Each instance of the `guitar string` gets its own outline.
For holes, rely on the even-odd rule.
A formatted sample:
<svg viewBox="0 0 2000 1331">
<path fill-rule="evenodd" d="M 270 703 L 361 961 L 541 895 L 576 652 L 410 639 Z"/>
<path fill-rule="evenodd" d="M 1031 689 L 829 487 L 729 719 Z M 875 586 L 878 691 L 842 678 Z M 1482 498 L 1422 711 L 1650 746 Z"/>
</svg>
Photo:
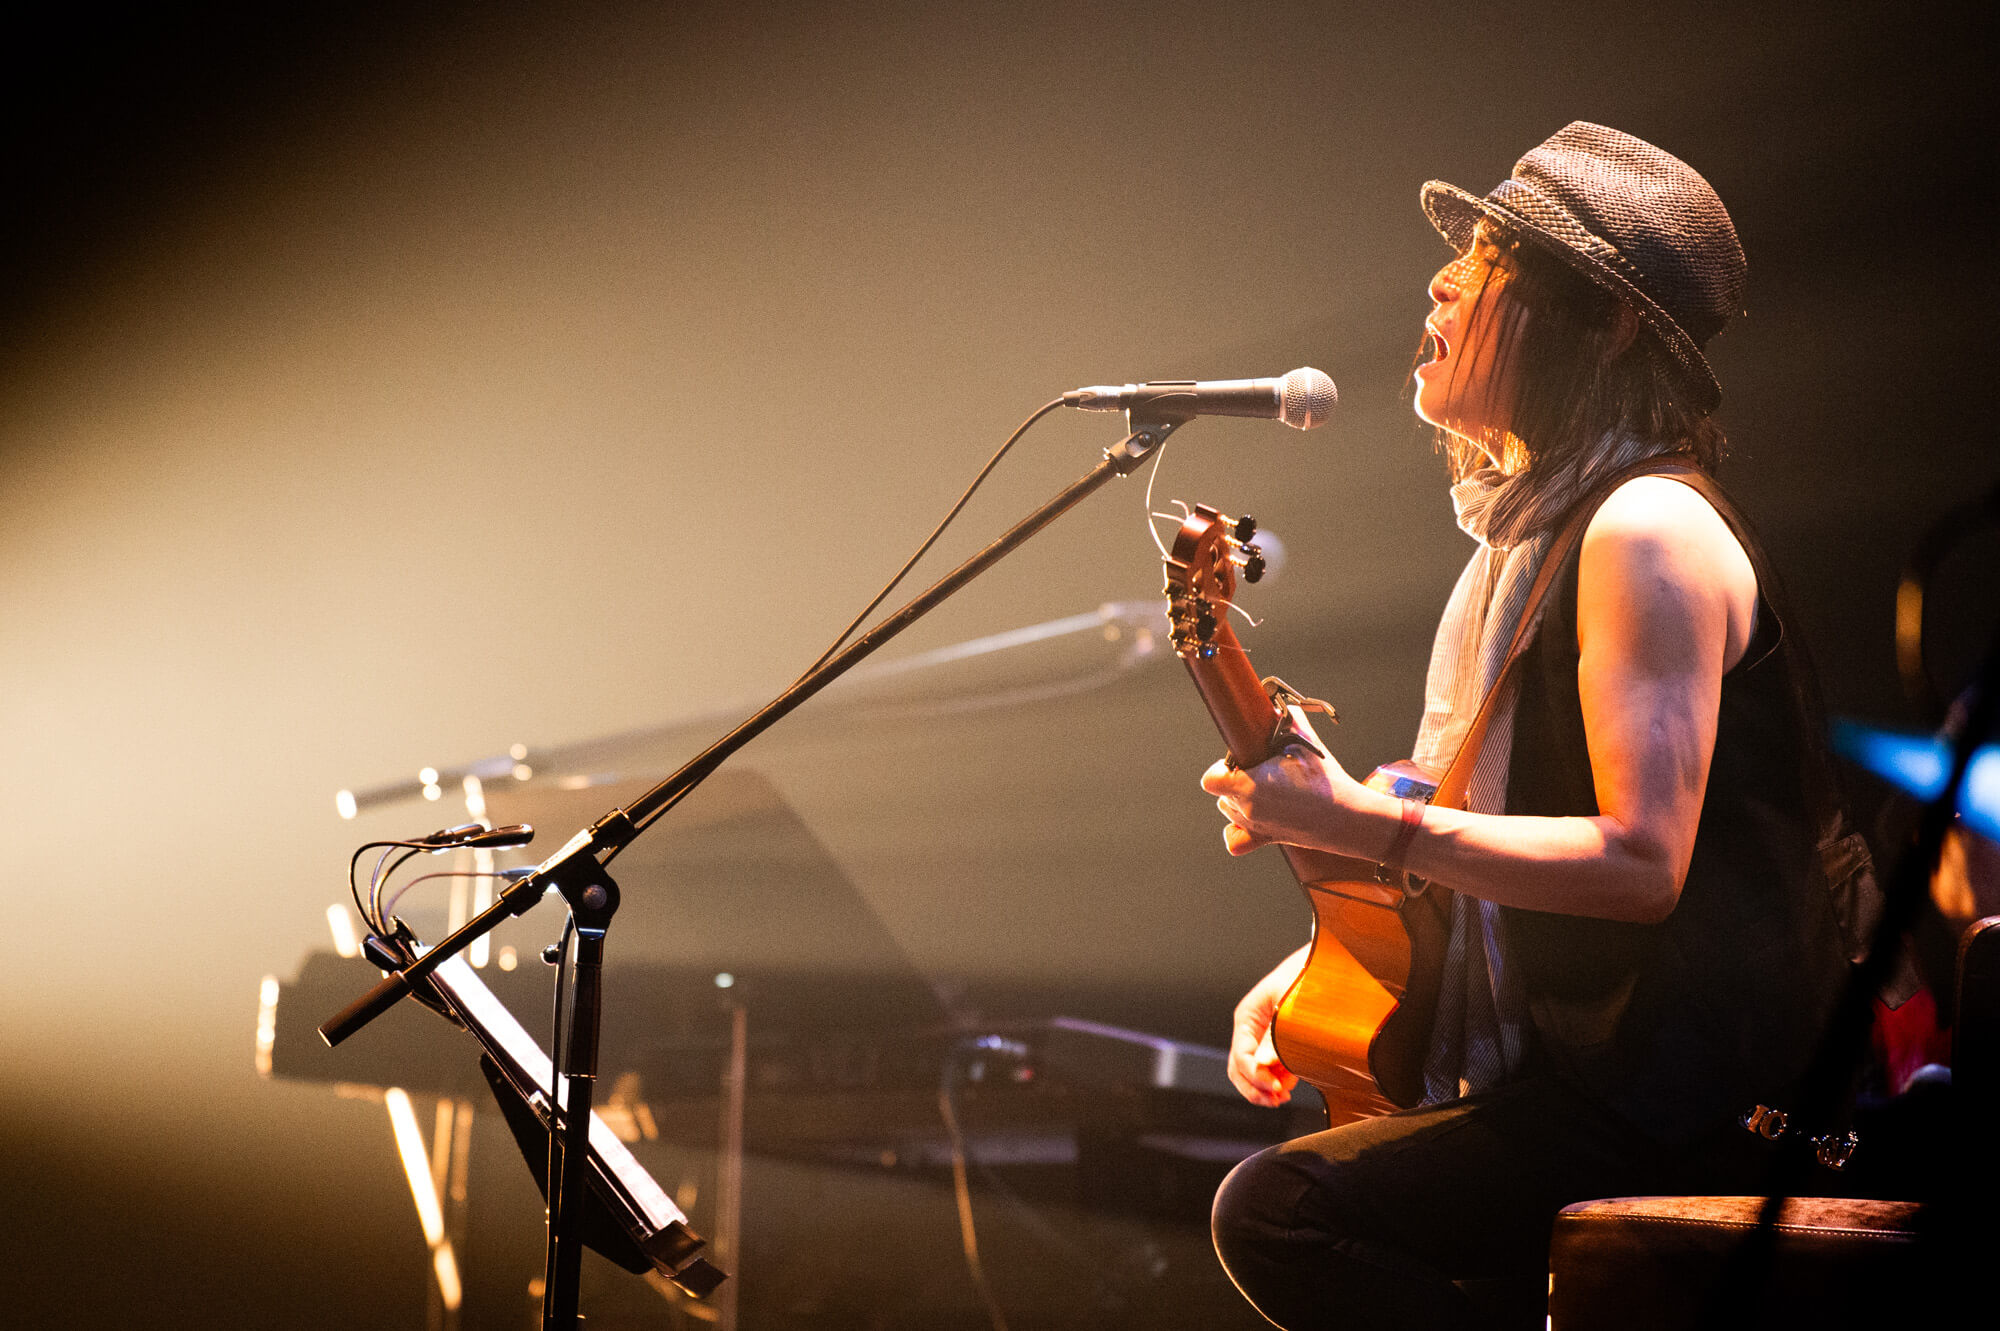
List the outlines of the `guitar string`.
<svg viewBox="0 0 2000 1331">
<path fill-rule="evenodd" d="M 1159 443 L 1152 468 L 1149 474 L 1143 502 L 1143 511 L 1147 514 L 1146 521 L 1147 529 L 1163 560 L 1169 558 L 1169 551 L 1153 521 L 1154 517 L 1168 517 L 1171 521 L 1171 515 L 1155 513 L 1152 508 L 1154 488 L 1164 464 L 1164 455 L 1172 439 L 1170 435 Z M 1187 505 L 1181 500 L 1168 501 L 1181 506 L 1184 516 L 1189 513 Z"/>
<path fill-rule="evenodd" d="M 1254 616 L 1231 599 L 1216 597 L 1214 601 L 1242 616 L 1247 626 L 1251 628 L 1261 627 L 1263 620 Z M 1175 519 L 1175 514 L 1153 511 L 1149 513 L 1149 519 L 1165 519 L 1171 521 Z M 1168 501 L 1179 506 L 1184 511 L 1180 521 L 1185 522 L 1191 511 L 1184 501 L 1174 500 Z M 1149 520 L 1148 525 L 1154 536 L 1156 544 L 1160 544 L 1157 530 Z M 1170 558 L 1169 552 L 1161 544 L 1161 552 L 1163 559 Z"/>
<path fill-rule="evenodd" d="M 1171 437 L 1160 443 L 1148 481 L 1143 503 L 1146 514 L 1146 527 L 1163 560 L 1170 559 L 1170 552 L 1155 523 L 1156 518 L 1175 522 L 1175 514 L 1157 511 L 1152 508 L 1154 486 L 1164 465 L 1164 454 L 1171 441 Z M 1225 607 L 1241 615 L 1246 625 L 1251 628 L 1261 627 L 1261 621 L 1229 599 L 1215 598 Z M 1178 522 L 1184 524 L 1193 512 L 1184 500 L 1167 500 L 1182 510 Z"/>
<path fill-rule="evenodd" d="M 1216 598 L 1220 604 L 1242 616 L 1247 626 L 1253 628 L 1260 627 L 1263 621 L 1238 605 L 1232 600 Z"/>
</svg>

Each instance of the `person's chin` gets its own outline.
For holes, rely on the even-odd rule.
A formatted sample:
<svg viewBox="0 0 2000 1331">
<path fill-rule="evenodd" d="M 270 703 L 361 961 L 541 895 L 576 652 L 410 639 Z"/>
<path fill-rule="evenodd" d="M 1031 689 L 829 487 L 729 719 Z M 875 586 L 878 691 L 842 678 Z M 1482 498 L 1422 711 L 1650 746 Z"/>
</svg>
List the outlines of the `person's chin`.
<svg viewBox="0 0 2000 1331">
<path fill-rule="evenodd" d="M 1414 388 L 1412 394 L 1412 406 L 1415 413 L 1420 419 L 1432 425 L 1436 423 L 1426 401 L 1430 388 L 1425 376 L 1427 365 L 1418 367 L 1414 376 Z"/>
</svg>

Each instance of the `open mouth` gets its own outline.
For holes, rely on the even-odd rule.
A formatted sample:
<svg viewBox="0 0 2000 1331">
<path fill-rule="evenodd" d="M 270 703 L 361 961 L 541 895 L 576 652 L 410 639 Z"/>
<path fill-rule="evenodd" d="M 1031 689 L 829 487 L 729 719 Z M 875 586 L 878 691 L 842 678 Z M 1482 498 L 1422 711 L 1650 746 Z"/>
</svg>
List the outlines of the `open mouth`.
<svg viewBox="0 0 2000 1331">
<path fill-rule="evenodd" d="M 1426 329 L 1428 336 L 1431 363 L 1439 363 L 1445 360 L 1449 354 L 1449 344 L 1442 334 L 1434 327 L 1427 324 Z"/>
</svg>

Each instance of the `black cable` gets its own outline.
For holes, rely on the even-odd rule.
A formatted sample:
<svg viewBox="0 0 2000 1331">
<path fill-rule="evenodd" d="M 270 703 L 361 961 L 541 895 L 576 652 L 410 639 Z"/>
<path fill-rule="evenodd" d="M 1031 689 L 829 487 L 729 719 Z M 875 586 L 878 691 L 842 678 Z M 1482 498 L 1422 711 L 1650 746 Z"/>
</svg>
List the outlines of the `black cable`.
<svg viewBox="0 0 2000 1331">
<path fill-rule="evenodd" d="M 550 1086 L 552 1124 L 561 1111 L 562 1103 L 559 1081 L 564 1049 L 563 1003 L 570 980 L 569 952 L 571 940 L 575 930 L 574 916 L 566 914 L 563 929 L 557 945 L 558 951 L 552 1010 L 552 1028 L 550 1044 L 551 1071 Z"/>
<path fill-rule="evenodd" d="M 779 695 L 781 699 L 798 688 L 831 660 L 865 620 L 888 597 L 945 531 L 992 471 L 1031 426 L 1064 403 L 1061 397 L 1051 400 L 1027 417 L 991 456 L 945 516 L 896 573 L 806 670 Z M 691 764 L 676 775 L 677 785 L 668 792 L 663 802 L 633 828 L 634 838 L 656 822 L 720 765 L 720 759 L 708 764 Z M 601 863 L 609 866 L 630 840 L 607 851 Z"/>
<path fill-rule="evenodd" d="M 552 1025 L 550 1043 L 550 1073 L 548 1090 L 550 1147 L 545 1160 L 545 1201 L 549 1208 L 548 1222 L 552 1233 L 561 1220 L 561 1208 L 575 1199 L 561 1197 L 561 1169 L 553 1148 L 558 1133 L 562 1133 L 566 1149 L 588 1149 L 588 1123 L 581 1129 L 583 1136 L 580 1145 L 569 1136 L 564 1119 L 566 1100 L 562 1079 L 562 1069 L 565 1053 L 563 1012 L 565 996 L 570 980 L 569 953 L 575 926 L 573 914 L 565 914 L 563 930 L 557 945 L 558 952 L 552 1006 Z"/>
<path fill-rule="evenodd" d="M 950 1147 L 954 1197 L 957 1211 L 962 1249 L 968 1273 L 994 1331 L 1008 1331 L 1006 1320 L 987 1278 L 979 1252 L 967 1170 L 969 1154 L 957 1118 L 954 1099 L 954 1076 L 958 1050 L 954 1049 L 947 1057 L 940 1080 L 938 1106 Z"/>
<path fill-rule="evenodd" d="M 405 849 L 402 856 L 383 869 L 378 866 L 378 871 L 371 881 L 370 898 L 371 913 L 370 920 L 378 937 L 388 938 L 393 932 L 393 928 L 383 913 L 381 895 L 383 886 L 392 875 L 411 859 L 432 849 L 428 846 Z M 384 852 L 382 859 L 386 862 L 393 848 Z"/>
<path fill-rule="evenodd" d="M 379 843 L 385 846 L 371 874 L 367 906 L 363 914 L 364 922 L 376 936 L 381 937 L 388 933 L 388 927 L 381 917 L 380 906 L 380 885 L 390 870 L 387 866 L 390 857 L 399 843 Z"/>
<path fill-rule="evenodd" d="M 458 878 L 479 878 L 499 880 L 509 871 L 445 870 L 421 875 L 404 883 L 388 896 L 381 908 L 385 915 L 385 923 L 388 913 L 393 913 L 396 905 L 407 892 L 420 883 L 437 879 Z"/>
<path fill-rule="evenodd" d="M 693 789 L 712 772 L 712 768 L 686 779 L 661 806 L 635 827 L 634 836 L 645 831 L 669 812 Z M 609 865 L 626 846 L 620 845 L 613 848 L 602 860 L 602 864 Z"/>
<path fill-rule="evenodd" d="M 356 874 L 361 856 L 371 849 L 387 848 L 380 860 L 386 861 L 391 850 L 400 847 L 415 850 L 436 849 L 427 842 L 420 840 L 365 841 L 356 850 L 350 860 L 350 893 L 357 911 L 365 924 L 375 925 L 370 908 L 362 900 Z M 377 870 L 371 877 L 371 894 L 383 875 L 379 861 Z"/>
<path fill-rule="evenodd" d="M 363 843 L 354 853 L 350 861 L 350 894 L 357 913 L 365 924 L 368 923 L 368 912 L 362 900 L 356 873 L 361 855 L 378 843 Z"/>
<path fill-rule="evenodd" d="M 938 1104 L 948 1140 L 961 1233 L 961 1243 L 972 1278 L 996 1329 L 1005 1326 L 990 1290 L 978 1252 L 967 1169 L 976 1170 L 988 1188 L 1006 1202 L 1018 1221 L 1055 1254 L 1090 1276 L 1094 1293 L 1101 1303 L 1114 1298 L 1112 1288 L 1103 1281 L 1099 1262 L 1084 1245 L 1058 1231 L 1036 1209 L 968 1146 L 956 1113 L 961 1055 L 998 1047 L 1003 1053 L 1012 1042 L 995 1045 L 985 1043 L 994 1036 L 960 1041 L 947 1055 L 941 1071 Z"/>
<path fill-rule="evenodd" d="M 1029 428 L 1045 415 L 1065 404 L 1063 398 L 1058 397 L 1043 406 L 1024 420 L 991 457 L 942 520 L 893 577 L 841 632 L 821 655 L 794 682 L 794 687 L 829 660 L 861 624 L 895 588 L 939 538 L 1002 459 Z"/>
</svg>

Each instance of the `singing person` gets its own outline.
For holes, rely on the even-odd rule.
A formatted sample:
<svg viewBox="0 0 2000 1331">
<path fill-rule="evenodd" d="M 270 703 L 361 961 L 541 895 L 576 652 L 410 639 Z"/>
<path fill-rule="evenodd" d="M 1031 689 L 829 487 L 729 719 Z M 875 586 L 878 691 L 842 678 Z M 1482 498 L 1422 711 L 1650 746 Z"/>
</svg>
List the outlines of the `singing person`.
<svg viewBox="0 0 2000 1331">
<path fill-rule="evenodd" d="M 1435 180 L 1422 189 L 1424 212 L 1457 252 L 1429 283 L 1428 357 L 1415 372 L 1415 409 L 1445 443 L 1459 525 L 1478 543 L 1437 628 L 1414 759 L 1434 772 L 1449 767 L 1505 657 L 1545 552 L 1574 513 L 1593 503 L 1581 541 L 1564 559 L 1475 757 L 1465 809 L 1413 805 L 1374 790 L 1301 744 L 1248 770 L 1217 763 L 1202 779 L 1223 812 L 1232 855 L 1278 841 L 1383 862 L 1447 895 L 1448 932 L 1418 1102 L 1405 1110 L 1291 1141 L 1244 1161 L 1215 1198 L 1213 1233 L 1225 1269 L 1260 1311 L 1284 1328 L 1480 1326 L 1460 1283 L 1518 1277 L 1531 1302 L 1541 1288 L 1554 1212 L 1578 1199 L 1656 1193 L 1754 1193 L 1766 1147 L 1737 1121 L 1756 1104 L 1786 1107 L 1849 963 L 1851 923 L 1841 897 L 1873 886 L 1830 793 L 1808 666 L 1778 619 L 1752 534 L 1706 479 L 1722 451 L 1718 386 L 1702 349 L 1740 307 L 1746 266 L 1731 219 L 1708 182 L 1675 156 L 1616 130 L 1577 121 L 1535 148 L 1483 199 Z M 1267 1038 L 1275 1006 L 1306 959 L 1303 948 L 1247 993 L 1236 1012 L 1229 1075 L 1248 1100 L 1284 1102 L 1294 1083 Z"/>
</svg>

